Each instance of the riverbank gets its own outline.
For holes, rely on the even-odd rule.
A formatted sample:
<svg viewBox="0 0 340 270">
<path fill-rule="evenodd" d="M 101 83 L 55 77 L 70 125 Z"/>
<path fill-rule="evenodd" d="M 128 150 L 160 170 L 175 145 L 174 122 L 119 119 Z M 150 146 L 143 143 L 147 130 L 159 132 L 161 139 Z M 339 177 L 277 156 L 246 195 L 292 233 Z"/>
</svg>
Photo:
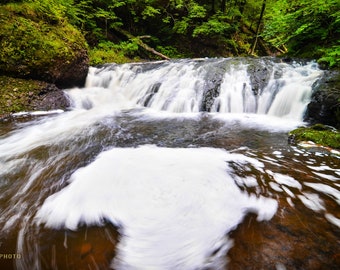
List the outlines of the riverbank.
<svg viewBox="0 0 340 270">
<path fill-rule="evenodd" d="M 323 150 L 340 155 L 340 152 L 335 150 L 340 150 L 340 133 L 337 129 L 327 126 L 320 124 L 316 124 L 309 127 L 301 127 L 296 129 L 289 132 L 289 142 L 293 144 L 297 144 L 302 147 L 309 149 L 311 148 Z"/>
<path fill-rule="evenodd" d="M 77 17 L 76 12 L 98 8 L 81 6 L 64 8 L 65 3 L 49 3 L 37 0 L 24 3 L 18 3 L 14 1 L 1 5 L 0 15 L 3 26 L 0 30 L 0 44 L 3 49 L 0 53 L 0 119 L 15 113 L 24 111 L 66 109 L 71 105 L 63 92 L 64 88 L 83 87 L 89 66 L 111 62 L 122 63 L 133 61 L 160 59 L 165 57 L 229 57 L 236 56 L 290 54 L 283 49 L 273 47 L 260 38 L 256 50 L 250 53 L 250 48 L 253 41 L 254 30 L 246 19 L 234 29 L 220 28 L 216 29 L 211 27 L 221 26 L 222 20 L 221 14 L 213 17 L 201 25 L 194 19 L 198 10 L 204 13 L 204 7 L 187 7 L 192 13 L 187 19 L 192 25 L 184 25 L 180 27 L 188 27 L 188 33 L 166 30 L 168 34 L 166 39 L 160 39 L 164 33 L 154 32 L 150 29 L 144 29 L 144 24 L 137 20 L 133 21 L 136 29 L 128 29 L 116 25 L 111 27 L 103 26 L 102 17 L 98 17 L 96 21 L 86 17 L 88 25 L 93 31 L 84 31 L 84 18 Z M 311 100 L 307 108 L 305 120 L 310 124 L 320 123 L 340 129 L 340 70 L 333 69 L 325 72 L 325 76 L 317 82 Z M 337 67 L 337 62 L 332 57 L 319 54 L 313 54 L 315 50 L 311 48 L 303 53 L 294 52 L 295 56 L 303 55 L 307 57 L 319 57 L 319 61 L 323 68 L 330 66 Z M 258 70 L 252 67 L 251 77 L 257 82 L 253 87 L 255 92 L 261 89 L 268 73 L 266 68 Z M 147 20 L 158 21 L 154 14 L 144 15 Z M 224 27 L 238 18 L 225 18 Z M 169 7 L 173 11 L 178 11 L 186 13 L 182 7 Z M 129 20 L 128 16 L 122 15 L 122 20 Z M 153 35 L 139 35 L 151 31 Z M 102 10 L 104 17 L 109 15 Z M 222 37 L 227 34 L 227 38 Z"/>
<path fill-rule="evenodd" d="M 19 112 L 38 111 L 46 111 L 59 109 L 66 110 L 70 105 L 69 100 L 62 90 L 58 88 L 53 84 L 37 80 L 13 78 L 6 76 L 0 76 L 0 109 L 1 107 L 0 115 L 0 119 L 11 116 L 11 114 Z"/>
</svg>

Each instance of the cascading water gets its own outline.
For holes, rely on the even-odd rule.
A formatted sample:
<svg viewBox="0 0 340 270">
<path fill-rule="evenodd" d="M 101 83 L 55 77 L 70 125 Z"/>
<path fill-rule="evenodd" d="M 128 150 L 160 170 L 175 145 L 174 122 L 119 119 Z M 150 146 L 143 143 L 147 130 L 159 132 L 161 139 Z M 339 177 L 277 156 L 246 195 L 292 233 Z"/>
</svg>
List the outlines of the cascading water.
<svg viewBox="0 0 340 270">
<path fill-rule="evenodd" d="M 339 157 L 317 152 L 309 152 L 287 144 L 287 131 L 302 123 L 303 114 L 312 92 L 313 83 L 323 75 L 315 63 L 283 63 L 276 59 L 266 58 L 257 59 L 232 58 L 167 61 L 118 65 L 110 64 L 90 69 L 85 87 L 65 90 L 73 105 L 69 111 L 43 116 L 18 117 L 15 121 L 0 123 L 0 268 L 9 269 L 193 269 L 280 269 L 317 269 L 321 268 L 334 269 L 338 266 L 340 224 Z M 307 249 L 311 258 L 301 259 L 299 254 L 306 254 Z"/>
<path fill-rule="evenodd" d="M 313 84 L 322 73 L 314 62 L 303 66 L 299 64 L 291 65 L 284 63 L 261 60 L 241 59 L 237 62 L 233 59 L 208 59 L 195 61 L 189 60 L 183 60 L 175 62 L 163 62 L 149 63 L 147 68 L 140 64 L 108 65 L 101 68 L 91 68 L 88 77 L 86 87 L 101 87 L 109 90 L 113 99 L 117 93 L 122 95 L 132 104 L 170 112 L 183 113 L 205 111 L 227 113 L 251 113 L 266 114 L 281 117 L 287 117 L 300 120 L 310 97 Z M 265 71 L 261 78 L 252 78 L 252 74 L 248 72 L 249 66 L 255 66 Z M 92 102 L 97 104 L 97 100 L 82 101 L 82 106 L 87 107 Z M 256 79 L 261 80 L 261 89 L 255 89 L 259 83 Z M 211 106 L 207 106 L 207 102 L 211 102 Z"/>
</svg>

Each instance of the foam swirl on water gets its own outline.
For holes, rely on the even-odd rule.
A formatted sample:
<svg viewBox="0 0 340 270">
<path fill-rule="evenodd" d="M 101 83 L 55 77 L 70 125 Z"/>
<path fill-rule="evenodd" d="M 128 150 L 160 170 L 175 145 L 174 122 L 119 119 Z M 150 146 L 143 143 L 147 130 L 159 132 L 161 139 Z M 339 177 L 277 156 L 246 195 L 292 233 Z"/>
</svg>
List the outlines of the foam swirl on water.
<svg viewBox="0 0 340 270">
<path fill-rule="evenodd" d="M 67 187 L 47 199 L 36 216 L 38 223 L 45 223 L 48 227 L 57 228 L 64 227 L 75 230 L 79 224 L 84 223 L 88 225 L 99 224 L 105 219 L 120 227 L 122 238 L 119 243 L 116 257 L 112 262 L 115 269 L 196 269 L 206 265 L 214 265 L 222 268 L 221 259 L 232 245 L 232 241 L 225 235 L 235 228 L 249 211 L 258 213 L 259 219 L 269 219 L 275 214 L 277 207 L 277 200 L 261 197 L 249 196 L 241 191 L 227 172 L 226 160 L 232 159 L 227 151 L 213 148 L 163 148 L 147 145 L 136 148 L 115 148 L 101 153 L 95 161 L 87 166 L 78 170 L 73 174 Z"/>
</svg>

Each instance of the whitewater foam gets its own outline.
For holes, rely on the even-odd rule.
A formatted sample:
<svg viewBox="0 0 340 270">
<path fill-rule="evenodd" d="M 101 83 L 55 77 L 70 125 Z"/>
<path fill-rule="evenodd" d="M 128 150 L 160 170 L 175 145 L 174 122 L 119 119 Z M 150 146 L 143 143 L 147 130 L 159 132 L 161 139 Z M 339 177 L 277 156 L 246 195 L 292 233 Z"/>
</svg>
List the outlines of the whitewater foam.
<svg viewBox="0 0 340 270">
<path fill-rule="evenodd" d="M 66 228 L 74 230 L 81 224 L 94 225 L 101 225 L 104 219 L 120 227 L 122 238 L 118 246 L 118 251 L 113 263 L 115 269 L 137 268 L 142 269 L 196 269 L 206 263 L 218 260 L 220 266 L 221 254 L 211 261 L 212 252 L 217 249 L 228 250 L 233 244 L 225 235 L 237 226 L 249 211 L 258 213 L 258 220 L 270 219 L 276 213 L 277 201 L 268 198 L 251 196 L 241 192 L 227 172 L 226 160 L 232 159 L 231 154 L 224 150 L 209 148 L 162 148 L 150 145 L 134 148 L 115 148 L 101 153 L 95 161 L 87 166 L 76 171 L 72 176 L 68 186 L 46 200 L 36 216 L 37 222 L 53 228 Z M 240 160 L 241 156 L 237 154 L 236 159 Z"/>
</svg>

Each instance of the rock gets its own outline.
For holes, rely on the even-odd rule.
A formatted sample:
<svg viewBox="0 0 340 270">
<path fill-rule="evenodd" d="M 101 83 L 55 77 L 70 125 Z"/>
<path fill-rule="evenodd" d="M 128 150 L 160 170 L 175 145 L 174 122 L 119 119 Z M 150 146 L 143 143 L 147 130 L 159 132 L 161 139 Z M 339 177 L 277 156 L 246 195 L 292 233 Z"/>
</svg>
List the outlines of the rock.
<svg viewBox="0 0 340 270">
<path fill-rule="evenodd" d="M 47 84 L 47 86 L 41 90 L 40 94 L 32 98 L 31 104 L 33 110 L 42 110 L 44 111 L 62 109 L 66 109 L 71 106 L 70 105 L 70 101 L 65 93 L 54 85 L 51 84 Z"/>
<path fill-rule="evenodd" d="M 281 198 L 278 213 L 269 221 L 257 222 L 255 215 L 249 214 L 241 224 L 231 234 L 231 238 L 235 239 L 234 244 L 228 254 L 230 261 L 227 269 L 240 270 L 265 269 L 279 269 L 299 270 L 304 269 L 312 270 L 327 269 L 339 269 L 339 258 L 340 250 L 339 241 L 336 236 L 340 233 L 340 229 L 328 223 L 322 219 L 322 214 L 305 211 L 298 211 L 303 207 L 297 204 L 293 209 L 283 198 Z M 309 215 L 314 215 L 318 217 L 319 222 L 308 222 Z M 329 240 L 331 236 L 332 241 Z"/>
<path fill-rule="evenodd" d="M 317 82 L 314 86 L 314 90 L 311 102 L 308 104 L 306 114 L 304 120 L 309 122 L 313 124 L 316 123 L 320 123 L 340 128 L 340 70 L 335 70 L 331 71 L 325 71 L 325 76 Z"/>
<path fill-rule="evenodd" d="M 259 61 L 254 61 L 254 63 L 250 63 L 247 69 L 248 73 L 250 77 L 252 89 L 254 95 L 259 95 L 267 85 L 271 75 L 272 71 L 272 61 L 264 61 L 264 64 Z"/>
<path fill-rule="evenodd" d="M 66 65 L 60 64 L 62 65 L 57 65 L 57 69 L 63 67 L 61 72 L 56 76 L 56 80 L 55 84 L 60 88 L 69 88 L 78 86 L 80 87 L 84 86 L 86 78 L 88 73 L 89 65 L 89 59 L 87 53 L 88 52 L 84 49 L 77 52 L 77 55 L 70 64 Z"/>
<path fill-rule="evenodd" d="M 0 74 L 13 77 L 38 80 L 56 84 L 59 88 L 67 88 L 75 86 L 83 86 L 88 71 L 89 61 L 87 53 L 87 44 L 83 35 L 65 19 L 54 14 L 45 15 L 43 9 L 38 9 L 36 5 L 28 3 L 19 3 L 14 9 L 9 5 L 1 6 L 0 15 L 1 20 L 0 37 Z"/>
<path fill-rule="evenodd" d="M 48 83 L 35 80 L 30 80 L 13 78 L 6 76 L 0 76 L 0 117 L 8 115 L 12 113 L 26 111 L 46 110 L 67 109 L 70 105 L 69 99 L 62 90 L 58 88 L 53 84 Z"/>
<path fill-rule="evenodd" d="M 331 127 L 322 125 L 321 124 L 317 124 L 309 127 L 300 127 L 296 129 L 289 132 L 288 142 L 294 144 L 300 143 L 302 142 L 309 141 L 313 142 L 318 145 L 319 148 L 323 148 L 328 147 L 336 149 L 340 149 L 340 132 L 335 129 Z"/>
<path fill-rule="evenodd" d="M 82 258 L 83 258 L 91 253 L 92 249 L 92 245 L 89 243 L 83 243 L 80 248 L 80 253 Z"/>
</svg>

